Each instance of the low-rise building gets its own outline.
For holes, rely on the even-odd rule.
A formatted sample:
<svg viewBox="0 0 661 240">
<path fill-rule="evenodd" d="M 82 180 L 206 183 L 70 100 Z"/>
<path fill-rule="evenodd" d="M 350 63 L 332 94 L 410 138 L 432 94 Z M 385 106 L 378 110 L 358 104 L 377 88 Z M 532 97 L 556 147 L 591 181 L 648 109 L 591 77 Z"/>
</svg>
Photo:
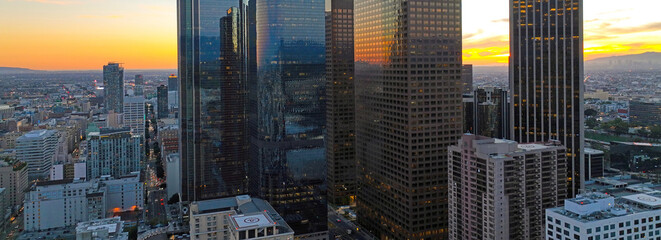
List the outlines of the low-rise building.
<svg viewBox="0 0 661 240">
<path fill-rule="evenodd" d="M 116 213 L 138 209 L 142 209 L 144 205 L 143 186 L 138 171 L 131 176 L 118 179 L 107 177 L 90 181 L 84 181 L 67 179 L 54 181 L 37 182 L 36 186 L 26 195 L 24 207 L 24 226 L 26 231 L 33 231 L 74 226 L 79 222 L 101 219 L 112 216 Z"/>
<path fill-rule="evenodd" d="M 246 195 L 241 196 L 193 202 L 190 206 L 190 238 L 198 240 L 219 239 L 238 240 L 249 239 L 272 240 L 289 240 L 294 239 L 294 232 L 285 221 L 273 208 L 269 203 L 263 200 L 250 197 Z"/>
<path fill-rule="evenodd" d="M 113 218 L 109 218 L 89 221 L 85 222 L 81 222 L 77 224 L 76 229 L 76 240 L 128 240 L 128 232 L 123 232 L 124 223 L 118 216 Z"/>
<path fill-rule="evenodd" d="M 552 208 L 546 210 L 546 239 L 551 240 L 569 239 L 586 240 L 629 239 L 659 239 L 661 235 L 661 198 L 645 194 L 633 194 L 617 198 L 603 193 L 583 193 L 572 199 L 566 199 L 563 207 Z"/>
</svg>

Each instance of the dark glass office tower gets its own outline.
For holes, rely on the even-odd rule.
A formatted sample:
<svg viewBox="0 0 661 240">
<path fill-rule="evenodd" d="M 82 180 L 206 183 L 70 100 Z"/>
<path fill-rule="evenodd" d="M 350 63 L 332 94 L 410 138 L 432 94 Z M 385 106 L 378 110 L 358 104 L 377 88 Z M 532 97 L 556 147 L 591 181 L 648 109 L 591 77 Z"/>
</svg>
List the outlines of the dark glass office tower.
<svg viewBox="0 0 661 240">
<path fill-rule="evenodd" d="M 358 222 L 382 239 L 447 239 L 448 219 L 447 184 L 448 160 L 447 147 L 456 143 L 462 133 L 462 57 L 461 0 L 355 0 L 355 36 L 356 132 L 356 153 L 359 175 L 358 180 L 360 188 L 357 197 Z"/>
<path fill-rule="evenodd" d="M 167 86 L 161 85 L 157 88 L 157 109 L 158 117 L 159 119 L 163 118 L 167 118 L 169 114 L 168 97 L 168 90 Z"/>
<path fill-rule="evenodd" d="M 180 99 L 180 149 L 182 177 L 182 197 L 184 201 L 195 201 L 235 195 L 247 193 L 247 178 L 246 173 L 248 137 L 245 108 L 247 94 L 245 89 L 249 73 L 254 70 L 248 69 L 249 62 L 255 60 L 246 53 L 250 43 L 248 37 L 255 29 L 251 28 L 247 15 L 255 9 L 249 1 L 231 0 L 179 0 L 178 5 L 178 15 Z"/>
<path fill-rule="evenodd" d="M 111 62 L 103 67 L 104 98 L 104 103 L 106 111 L 113 111 L 116 113 L 123 113 L 124 83 L 124 68 L 118 63 Z"/>
<path fill-rule="evenodd" d="M 568 173 L 569 194 L 573 196 L 578 193 L 583 183 L 582 176 L 584 172 L 582 161 L 584 141 L 583 110 L 583 76 L 583 0 L 550 0 L 546 1 L 526 0 L 510 0 L 511 47 L 510 70 L 510 85 L 512 92 L 512 102 L 513 140 L 521 143 L 546 141 L 550 139 L 559 140 L 567 149 L 569 175 Z"/>
<path fill-rule="evenodd" d="M 299 236 L 319 235 L 327 237 L 327 213 L 326 204 L 324 131 L 325 127 L 325 37 L 324 0 L 258 0 L 256 13 L 257 33 L 257 84 L 250 84 L 257 89 L 251 92 L 251 100 L 256 102 L 256 111 L 252 130 L 250 176 L 251 194 L 268 200 Z"/>
<path fill-rule="evenodd" d="M 144 79 L 143 75 L 135 75 L 134 82 L 135 87 L 134 88 L 134 96 L 143 96 L 144 94 Z"/>
<path fill-rule="evenodd" d="M 353 13 L 353 0 L 332 0 L 331 5 L 331 11 L 326 14 L 326 82 L 327 104 L 326 117 L 327 122 L 326 139 L 326 149 L 328 196 L 328 202 L 337 205 L 348 205 L 354 202 L 357 188 L 356 177 L 355 142 L 355 103 L 354 78 L 354 64 Z"/>
<path fill-rule="evenodd" d="M 179 84 L 177 76 L 175 74 L 171 74 L 168 78 L 168 91 L 178 91 L 178 86 Z"/>
</svg>

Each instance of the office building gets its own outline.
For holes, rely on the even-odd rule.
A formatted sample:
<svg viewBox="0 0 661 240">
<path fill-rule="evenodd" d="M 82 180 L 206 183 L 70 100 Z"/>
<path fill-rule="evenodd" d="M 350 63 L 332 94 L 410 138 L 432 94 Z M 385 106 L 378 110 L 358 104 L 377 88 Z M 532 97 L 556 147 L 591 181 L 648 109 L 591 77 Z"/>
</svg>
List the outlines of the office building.
<svg viewBox="0 0 661 240">
<path fill-rule="evenodd" d="M 16 141 L 16 156 L 19 161 L 24 162 L 28 164 L 28 174 L 30 181 L 37 180 L 48 180 L 51 167 L 52 167 L 58 142 L 60 136 L 56 130 L 34 130 L 19 137 Z"/>
<path fill-rule="evenodd" d="M 76 240 L 129 240 L 128 232 L 124 232 L 124 221 L 121 220 L 120 217 L 115 217 L 111 218 L 108 218 L 77 223 L 76 228 Z"/>
<path fill-rule="evenodd" d="M 464 132 L 467 133 L 501 139 L 509 139 L 511 126 L 509 110 L 508 91 L 498 88 L 479 88 L 474 91 L 472 95 L 464 95 Z"/>
<path fill-rule="evenodd" d="M 180 102 L 179 113 L 181 134 L 180 157 L 181 161 L 182 201 L 189 202 L 243 194 L 247 192 L 246 162 L 247 156 L 248 136 L 245 106 L 247 98 L 247 85 L 248 75 L 253 72 L 254 38 L 254 18 L 255 1 L 225 0 L 200 0 L 192 1 L 178 0 L 178 15 Z"/>
<path fill-rule="evenodd" d="M 86 167 L 87 179 L 95 179 L 107 175 L 117 178 L 130 174 L 131 172 L 140 171 L 144 156 L 144 139 L 139 135 L 131 134 L 129 130 L 125 128 L 123 129 L 103 129 L 99 132 L 93 132 L 88 135 L 87 146 Z"/>
<path fill-rule="evenodd" d="M 138 135 L 144 136 L 145 134 L 146 115 L 145 112 L 145 101 L 144 97 L 125 97 L 123 105 L 123 121 L 124 127 L 130 128 L 131 133 Z"/>
<path fill-rule="evenodd" d="M 447 237 L 447 155 L 447 147 L 456 143 L 462 133 L 462 65 L 461 0 L 435 1 L 414 1 L 400 0 L 393 2 L 366 0 L 355 0 L 355 72 L 356 106 L 356 153 L 358 165 L 358 180 L 360 187 L 357 196 L 357 207 L 358 223 L 381 239 L 443 239 Z"/>
<path fill-rule="evenodd" d="M 559 140 L 567 149 L 569 163 L 568 188 L 571 196 L 577 194 L 581 188 L 585 172 L 582 168 L 584 139 L 584 116 L 583 95 L 584 91 L 583 46 L 583 0 L 556 1 L 510 0 L 510 74 L 510 88 L 512 92 L 511 114 L 513 123 L 512 139 L 520 143 Z"/>
<path fill-rule="evenodd" d="M 632 101 L 630 104 L 630 120 L 632 124 L 647 126 L 661 125 L 661 103 L 650 103 L 646 102 Z"/>
<path fill-rule="evenodd" d="M 567 196 L 566 180 L 567 168 L 565 148 L 557 142 L 519 144 L 513 141 L 465 134 L 456 146 L 449 147 L 449 159 L 449 239 L 544 239 L 544 209 L 560 205 Z"/>
<path fill-rule="evenodd" d="M 144 79 L 143 75 L 135 75 L 134 86 L 134 96 L 144 96 Z"/>
<path fill-rule="evenodd" d="M 9 118 L 12 118 L 14 114 L 14 107 L 12 107 L 8 105 L 0 105 L 0 120 L 5 120 Z"/>
<path fill-rule="evenodd" d="M 633 194 L 617 198 L 603 193 L 582 193 L 571 199 L 566 199 L 563 207 L 546 209 L 546 239 L 552 240 L 567 239 L 591 240 L 604 239 L 658 239 L 661 235 L 660 229 L 661 225 L 661 197 L 644 194 Z"/>
<path fill-rule="evenodd" d="M 472 94 L 473 92 L 473 65 L 471 64 L 466 64 L 462 66 L 462 78 L 463 90 L 463 94 Z"/>
<path fill-rule="evenodd" d="M 24 196 L 24 192 L 29 186 L 28 175 L 28 171 L 27 164 L 23 162 L 16 160 L 8 159 L 3 160 L 5 161 L 0 161 L 0 188 L 4 188 L 7 192 L 8 201 L 6 206 L 11 206 L 14 211 L 19 209 L 21 205 L 22 207 Z"/>
<path fill-rule="evenodd" d="M 167 86 L 161 85 L 157 88 L 157 115 L 159 119 L 162 118 L 167 118 L 169 114 L 168 95 Z"/>
<path fill-rule="evenodd" d="M 172 153 L 178 153 L 179 149 L 179 129 L 178 125 L 167 125 L 163 122 L 159 121 L 158 134 L 158 142 L 160 146 L 161 150 L 161 155 L 166 156 Z"/>
<path fill-rule="evenodd" d="M 73 180 L 63 180 L 39 182 L 25 195 L 24 216 L 24 230 L 29 231 L 34 231 L 74 226 L 80 222 L 102 219 L 122 212 L 143 209 L 144 203 L 144 183 L 140 181 L 140 174 L 137 172 L 132 175 L 117 179 L 106 177 L 89 181 Z"/>
<path fill-rule="evenodd" d="M 586 166 L 584 168 L 586 173 L 584 177 L 586 182 L 587 181 L 594 178 L 604 177 L 605 162 L 604 159 L 605 155 L 603 151 L 598 150 L 590 148 L 585 148 L 584 151 L 585 156 L 584 157 Z"/>
<path fill-rule="evenodd" d="M 609 145 L 609 153 L 610 163 L 609 167 L 623 171 L 636 172 L 656 171 L 661 163 L 661 144 L 657 143 L 633 142 L 611 142 Z"/>
<path fill-rule="evenodd" d="M 178 91 L 179 89 L 178 84 L 179 86 L 179 80 L 175 74 L 171 74 L 168 78 L 168 83 L 167 88 L 168 86 L 168 91 Z"/>
<path fill-rule="evenodd" d="M 251 142 L 251 161 L 249 165 L 250 193 L 255 196 L 269 201 L 293 229 L 299 238 L 318 239 L 327 237 L 326 182 L 326 161 L 324 139 L 324 133 L 326 124 L 325 35 L 325 8 L 324 1 L 312 0 L 294 1 L 270 0 L 259 0 L 257 4 L 256 15 L 257 83 L 249 83 L 251 97 L 249 102 Z"/>
<path fill-rule="evenodd" d="M 276 240 L 294 240 L 294 231 L 288 226 L 286 222 L 267 201 L 244 195 L 234 197 L 193 202 L 190 206 L 190 233 L 191 239 L 198 239 L 203 240 L 218 239 L 241 240 L 245 239 Z"/>
<path fill-rule="evenodd" d="M 5 226 L 5 225 L 9 219 L 10 214 L 12 213 L 10 207 L 11 209 L 11 205 L 9 201 L 8 190 L 4 188 L 0 188 L 0 226 Z"/>
<path fill-rule="evenodd" d="M 124 93 L 124 68 L 118 63 L 113 63 L 111 62 L 103 67 L 104 103 L 106 112 L 112 110 L 117 113 L 122 113 L 123 109 Z"/>
<path fill-rule="evenodd" d="M 348 205 L 354 203 L 357 187 L 356 177 L 355 140 L 355 108 L 353 32 L 353 0 L 333 0 L 331 4 L 331 11 L 326 14 L 326 131 L 325 139 L 326 143 L 326 153 L 328 197 L 329 203 L 337 205 Z"/>
<path fill-rule="evenodd" d="M 178 194 L 181 196 L 181 180 L 180 176 L 181 174 L 179 153 L 174 153 L 166 155 L 166 161 L 165 166 L 166 176 L 167 194 L 169 200 L 173 195 Z"/>
</svg>

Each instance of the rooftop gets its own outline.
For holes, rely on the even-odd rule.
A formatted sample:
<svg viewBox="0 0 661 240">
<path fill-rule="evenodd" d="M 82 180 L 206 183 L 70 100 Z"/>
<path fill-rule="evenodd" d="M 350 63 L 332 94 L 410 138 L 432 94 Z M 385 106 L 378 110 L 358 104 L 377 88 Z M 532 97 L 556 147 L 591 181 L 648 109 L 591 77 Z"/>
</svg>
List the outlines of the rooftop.
<svg viewBox="0 0 661 240">
<path fill-rule="evenodd" d="M 193 206 L 191 210 L 193 214 L 202 214 L 235 210 L 235 214 L 230 216 L 231 221 L 236 230 L 246 230 L 255 228 L 270 227 L 274 226 L 280 228 L 279 233 L 281 234 L 293 232 L 293 231 L 286 222 L 269 203 L 264 200 L 255 198 L 245 195 L 240 196 L 202 201 L 192 203 L 197 205 L 197 212 Z"/>
<path fill-rule="evenodd" d="M 565 206 L 555 208 L 547 209 L 547 211 L 554 212 L 560 215 L 582 222 L 590 222 L 603 220 L 651 211 L 657 211 L 661 210 L 661 198 L 645 194 L 633 194 L 617 198 L 603 193 L 592 193 L 579 194 L 576 198 L 565 200 Z"/>
</svg>

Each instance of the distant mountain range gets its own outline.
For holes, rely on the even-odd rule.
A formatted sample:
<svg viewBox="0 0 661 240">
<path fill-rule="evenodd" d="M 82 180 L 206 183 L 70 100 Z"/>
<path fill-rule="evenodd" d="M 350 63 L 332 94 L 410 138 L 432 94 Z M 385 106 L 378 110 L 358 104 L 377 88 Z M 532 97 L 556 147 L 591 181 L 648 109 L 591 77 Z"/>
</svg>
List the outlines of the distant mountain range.
<svg viewBox="0 0 661 240">
<path fill-rule="evenodd" d="M 589 71 L 594 70 L 634 71 L 649 70 L 661 70 L 661 53 L 657 52 L 649 52 L 645 53 L 632 55 L 627 55 L 608 57 L 591 60 L 585 62 L 585 69 Z"/>
<path fill-rule="evenodd" d="M 42 71 L 29 69 L 27 68 L 23 68 L 5 67 L 0 67 L 0 74 L 16 74 L 29 73 L 33 73 L 44 72 Z"/>
</svg>

